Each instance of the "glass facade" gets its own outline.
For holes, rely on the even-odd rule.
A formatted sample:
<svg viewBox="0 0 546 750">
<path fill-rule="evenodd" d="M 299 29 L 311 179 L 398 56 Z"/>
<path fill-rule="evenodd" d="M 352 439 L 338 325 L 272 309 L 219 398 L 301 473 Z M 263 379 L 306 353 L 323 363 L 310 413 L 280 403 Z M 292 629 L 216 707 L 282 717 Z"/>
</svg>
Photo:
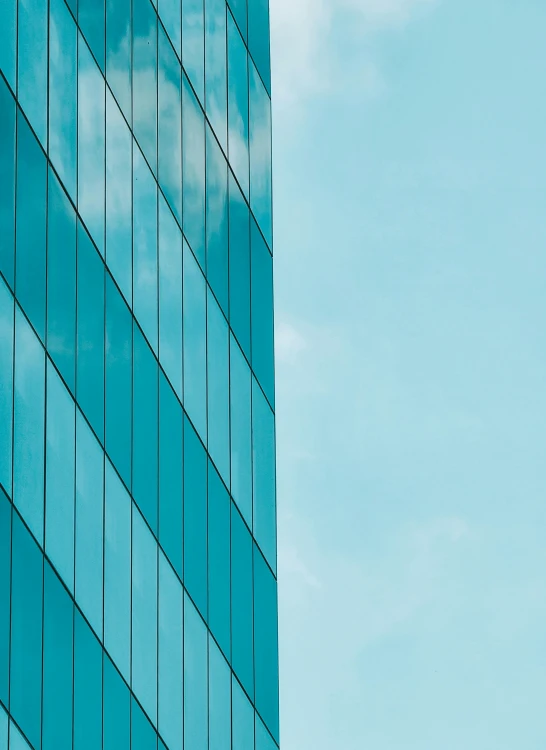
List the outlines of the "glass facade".
<svg viewBox="0 0 546 750">
<path fill-rule="evenodd" d="M 267 0 L 4 0 L 0 4 L 0 750 L 275 750 L 279 742 L 277 614 L 269 20 Z"/>
</svg>

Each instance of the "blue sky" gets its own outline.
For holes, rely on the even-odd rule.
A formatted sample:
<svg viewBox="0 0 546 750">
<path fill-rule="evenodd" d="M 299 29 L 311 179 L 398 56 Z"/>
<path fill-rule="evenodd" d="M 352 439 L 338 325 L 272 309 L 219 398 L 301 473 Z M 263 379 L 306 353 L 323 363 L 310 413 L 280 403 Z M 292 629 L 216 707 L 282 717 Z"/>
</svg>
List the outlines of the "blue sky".
<svg viewBox="0 0 546 750">
<path fill-rule="evenodd" d="M 546 3 L 536 0 L 271 0 L 273 51 L 275 236 L 281 697 L 282 750 L 536 750 L 546 747 L 546 344 L 546 100 L 544 96 Z"/>
</svg>

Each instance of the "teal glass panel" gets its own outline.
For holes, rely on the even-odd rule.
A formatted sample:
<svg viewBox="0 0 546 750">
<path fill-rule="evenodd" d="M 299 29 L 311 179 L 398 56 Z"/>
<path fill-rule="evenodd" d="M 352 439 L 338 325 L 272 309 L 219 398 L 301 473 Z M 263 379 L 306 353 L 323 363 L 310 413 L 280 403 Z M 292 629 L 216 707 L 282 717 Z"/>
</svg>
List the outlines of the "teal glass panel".
<svg viewBox="0 0 546 750">
<path fill-rule="evenodd" d="M 158 721 L 158 728 L 167 743 L 170 750 L 182 750 L 183 739 L 183 589 L 179 580 L 165 556 L 160 551 L 159 556 L 159 620 Z"/>
<path fill-rule="evenodd" d="M 277 750 L 277 746 L 263 723 L 257 714 L 255 716 L 255 750 Z"/>
<path fill-rule="evenodd" d="M 9 723 L 8 716 L 3 707 L 0 704 L 0 750 L 8 750 L 8 741 Z"/>
<path fill-rule="evenodd" d="M 14 299 L 4 282 L 0 278 L 0 381 L 3 385 L 0 389 L 0 444 L 3 448 L 0 452 L 0 482 L 11 496 L 12 493 L 12 465 L 13 449 L 12 438 L 13 416 L 13 375 L 14 353 Z"/>
<path fill-rule="evenodd" d="M 45 336 L 46 288 L 46 192 L 47 175 L 45 156 L 20 111 L 19 110 L 17 130 L 17 201 L 16 224 L 16 296 L 43 342 Z"/>
<path fill-rule="evenodd" d="M 271 90 L 270 52 L 269 0 L 248 0 L 248 48 L 266 88 L 269 94 Z"/>
<path fill-rule="evenodd" d="M 190 81 L 201 103 L 204 103 L 204 15 L 203 0 L 183 0 L 182 27 L 182 63 Z"/>
<path fill-rule="evenodd" d="M 17 35 L 17 0 L 4 0 L 0 8 L 0 69 L 6 78 L 14 93 L 16 89 L 16 57 Z"/>
<path fill-rule="evenodd" d="M 101 441 L 104 440 L 104 383 L 105 361 L 105 271 L 103 263 L 82 224 L 78 222 L 77 235 L 77 356 L 76 360 L 77 380 L 77 401 Z"/>
<path fill-rule="evenodd" d="M 184 405 L 187 412 L 204 442 L 206 442 L 207 427 L 206 340 L 206 282 L 188 245 L 184 242 L 183 277 L 183 345 L 184 385 Z"/>
<path fill-rule="evenodd" d="M 29 746 L 25 739 L 14 723 L 10 721 L 9 736 L 9 744 L 10 750 L 29 750 Z"/>
<path fill-rule="evenodd" d="M 16 307 L 15 322 L 14 439 L 13 495 L 14 503 L 39 543 L 43 544 L 44 506 L 44 470 L 45 394 L 45 356 L 42 346 L 18 307 Z"/>
<path fill-rule="evenodd" d="M 48 184 L 48 211 L 47 234 L 48 238 L 47 257 L 47 350 L 60 372 L 72 393 L 75 393 L 76 313 L 76 216 L 66 194 L 50 168 Z"/>
<path fill-rule="evenodd" d="M 158 62 L 159 66 L 158 85 L 158 180 L 179 223 L 182 224 L 182 153 L 181 88 L 181 69 L 179 61 L 172 46 L 161 25 L 158 26 Z M 180 1 L 177 6 L 180 10 Z"/>
<path fill-rule="evenodd" d="M 106 97 L 106 261 L 128 304 L 132 304 L 132 135 L 118 107 L 108 89 Z"/>
<path fill-rule="evenodd" d="M 184 583 L 189 593 L 203 616 L 207 617 L 207 459 L 205 450 L 189 420 L 185 416 L 184 421 Z"/>
<path fill-rule="evenodd" d="M 227 21 L 225 0 L 205 0 L 205 88 L 206 112 L 215 133 L 225 153 L 227 153 L 227 50 L 226 25 Z"/>
<path fill-rule="evenodd" d="M 242 518 L 234 505 L 232 505 L 231 520 L 231 604 L 232 626 L 232 667 L 248 694 L 253 696 L 254 692 L 253 633 L 253 593 L 252 570 L 252 538 Z"/>
<path fill-rule="evenodd" d="M 40 746 L 41 731 L 42 671 L 42 603 L 43 581 L 43 555 L 17 515 L 13 515 L 12 560 L 11 629 L 10 700 L 10 712 L 35 748 Z"/>
<path fill-rule="evenodd" d="M 209 579 L 208 622 L 210 629 L 226 656 L 230 657 L 231 626 L 230 615 L 230 497 L 213 465 L 209 461 L 208 482 L 208 545 Z"/>
<path fill-rule="evenodd" d="M 154 174 L 156 173 L 157 151 L 157 17 L 149 0 L 133 0 L 133 132 Z"/>
<path fill-rule="evenodd" d="M 110 462 L 106 459 L 105 472 L 105 540 L 104 559 L 104 644 L 125 679 L 130 680 L 131 595 L 131 499 Z"/>
<path fill-rule="evenodd" d="M 80 613 L 76 609 L 74 628 L 74 750 L 96 750 L 102 746 L 102 647 Z"/>
<path fill-rule="evenodd" d="M 250 118 L 250 204 L 255 217 L 270 248 L 272 247 L 272 195 L 271 132 L 271 101 L 254 66 L 250 61 L 250 85 L 249 96 Z"/>
<path fill-rule="evenodd" d="M 75 506 L 75 404 L 64 384 L 49 359 L 47 365 L 46 459 L 46 506 L 45 551 L 71 593 L 74 593 L 74 530 Z"/>
<path fill-rule="evenodd" d="M 80 33 L 78 41 L 78 211 L 101 254 L 104 258 L 105 209 L 105 81 Z"/>
<path fill-rule="evenodd" d="M 231 671 L 228 664 L 213 639 L 209 635 L 209 750 L 231 750 Z"/>
<path fill-rule="evenodd" d="M 231 334 L 230 339 L 230 411 L 231 433 L 231 492 L 233 497 L 249 526 L 252 527 L 252 486 L 251 409 L 251 374 L 250 369 L 236 341 Z"/>
<path fill-rule="evenodd" d="M 230 164 L 245 196 L 248 198 L 249 186 L 249 143 L 248 70 L 246 48 L 232 16 L 228 13 L 227 31 L 228 47 L 228 146 Z"/>
<path fill-rule="evenodd" d="M 109 85 L 127 121 L 132 123 L 132 97 L 131 86 L 132 74 L 131 51 L 131 0 L 106 0 L 106 76 Z"/>
<path fill-rule="evenodd" d="M 135 699 L 133 697 L 131 711 L 131 746 L 132 750 L 156 750 L 157 746 L 157 736 L 152 725 L 144 713 Z"/>
<path fill-rule="evenodd" d="M 14 288 L 15 242 L 15 158 L 16 109 L 15 101 L 2 79 L 0 77 L 0 110 L 2 114 L 0 121 L 0 235 L 3 239 L 0 245 L 0 271 L 12 289 Z M 3 28 L 0 21 L 0 35 L 2 34 Z M 3 49 L 0 40 L 0 56 Z M 4 12 L 3 4 L 0 13 Z"/>
<path fill-rule="evenodd" d="M 157 352 L 158 336 L 158 259 L 157 236 L 157 185 L 136 144 L 134 144 L 133 151 L 133 261 L 134 267 L 133 290 L 133 311 L 154 351 Z"/>
<path fill-rule="evenodd" d="M 26 115 L 39 140 L 45 149 L 47 142 L 47 68 L 48 26 L 48 0 L 27 0 L 18 4 L 18 89 L 17 94 L 19 103 Z"/>
<path fill-rule="evenodd" d="M 279 735 L 278 674 L 277 600 L 277 587 L 275 578 L 258 548 L 254 545 L 254 635 L 255 657 L 255 705 L 274 737 L 278 740 Z"/>
<path fill-rule="evenodd" d="M 274 370 L 273 317 L 273 260 L 258 228 L 256 222 L 252 221 L 251 239 L 252 273 L 252 368 L 270 403 L 274 407 Z"/>
<path fill-rule="evenodd" d="M 250 343 L 251 339 L 250 324 L 250 309 L 251 305 L 250 292 L 250 217 L 248 207 L 235 180 L 230 171 L 229 178 L 229 313 L 230 325 L 246 357 L 250 362 Z"/>
<path fill-rule="evenodd" d="M 254 748 L 254 710 L 250 702 L 235 677 L 232 677 L 232 750 L 246 750 L 249 748 Z"/>
<path fill-rule="evenodd" d="M 132 316 L 109 274 L 106 277 L 106 438 L 106 449 L 127 487 L 131 488 L 131 455 L 132 409 Z"/>
<path fill-rule="evenodd" d="M 158 525 L 158 363 L 135 322 L 133 332 L 134 355 L 133 376 L 133 496 L 153 532 L 157 535 Z"/>
<path fill-rule="evenodd" d="M 76 416 L 76 546 L 75 571 L 76 582 L 75 589 L 77 603 L 99 637 L 102 638 L 103 628 L 103 534 L 104 504 L 104 452 L 78 409 Z"/>
<path fill-rule="evenodd" d="M 248 24 L 247 17 L 247 0 L 229 0 L 229 7 L 242 35 L 246 43 L 247 37 L 247 28 Z"/>
<path fill-rule="evenodd" d="M 254 536 L 272 569 L 276 571 L 276 486 L 275 463 L 275 426 L 273 413 L 262 391 L 253 377 L 252 386 L 252 425 L 253 447 L 253 530 Z"/>
<path fill-rule="evenodd" d="M 208 289 L 207 302 L 207 365 L 208 387 L 208 451 L 228 488 L 230 483 L 229 402 L 229 331 L 227 322 L 212 293 Z"/>
<path fill-rule="evenodd" d="M 185 593 L 184 600 L 184 747 L 188 750 L 208 750 L 208 705 L 207 682 L 207 629 L 189 597 Z"/>
<path fill-rule="evenodd" d="M 183 478 L 182 457 L 183 413 L 179 402 L 164 375 L 160 372 L 159 398 L 160 402 L 159 451 L 159 540 L 169 559 L 181 579 L 183 572 Z"/>
<path fill-rule="evenodd" d="M 103 662 L 104 676 L 103 701 L 103 717 L 104 727 L 103 750 L 130 750 L 130 692 L 113 664 L 105 653 Z"/>
<path fill-rule="evenodd" d="M 175 49 L 179 58 L 181 55 L 181 0 L 158 0 L 158 14 Z"/>
<path fill-rule="evenodd" d="M 104 74 L 105 68 L 105 0 L 78 0 L 78 24 L 84 35 L 90 48 L 102 71 Z"/>
<path fill-rule="evenodd" d="M 49 157 L 72 200 L 76 203 L 77 166 L 77 28 L 65 2 L 61 0 L 50 0 L 49 62 Z"/>
<path fill-rule="evenodd" d="M 158 548 L 154 538 L 136 507 L 133 504 L 132 551 L 132 689 L 153 722 L 157 721 L 157 587 L 158 580 L 157 571 Z"/>
<path fill-rule="evenodd" d="M 50 565 L 46 563 L 44 567 L 44 618 L 43 641 L 43 709 L 42 750 L 72 750 L 72 705 L 73 683 L 73 602 Z"/>
<path fill-rule="evenodd" d="M 159 195 L 159 357 L 162 366 L 178 396 L 182 400 L 182 234 L 162 195 Z"/>
<path fill-rule="evenodd" d="M 228 304 L 228 174 L 227 163 L 221 150 L 209 127 L 207 127 L 207 138 L 206 161 L 207 165 L 206 202 L 206 227 L 207 231 L 206 246 L 207 255 L 206 260 L 207 278 L 226 316 L 229 314 Z"/>
<path fill-rule="evenodd" d="M 9 660 L 10 638 L 10 601 L 11 567 L 12 507 L 4 491 L 0 487 L 0 699 L 5 705 L 9 705 Z"/>
<path fill-rule="evenodd" d="M 205 269 L 205 139 L 204 116 L 187 79 L 183 75 L 182 88 L 182 108 L 183 128 L 182 132 L 183 156 L 183 227 L 184 233 L 201 267 Z"/>
</svg>

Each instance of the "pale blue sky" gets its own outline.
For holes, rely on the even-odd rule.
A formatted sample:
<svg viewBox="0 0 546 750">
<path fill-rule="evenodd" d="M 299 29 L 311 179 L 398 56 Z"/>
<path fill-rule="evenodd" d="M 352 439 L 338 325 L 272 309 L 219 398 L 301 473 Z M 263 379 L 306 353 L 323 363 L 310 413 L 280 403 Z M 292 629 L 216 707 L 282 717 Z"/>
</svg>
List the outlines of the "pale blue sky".
<svg viewBox="0 0 546 750">
<path fill-rule="evenodd" d="M 546 2 L 536 0 L 272 0 L 274 132 L 281 703 L 282 750 L 543 750 L 546 746 L 546 294 Z"/>
</svg>

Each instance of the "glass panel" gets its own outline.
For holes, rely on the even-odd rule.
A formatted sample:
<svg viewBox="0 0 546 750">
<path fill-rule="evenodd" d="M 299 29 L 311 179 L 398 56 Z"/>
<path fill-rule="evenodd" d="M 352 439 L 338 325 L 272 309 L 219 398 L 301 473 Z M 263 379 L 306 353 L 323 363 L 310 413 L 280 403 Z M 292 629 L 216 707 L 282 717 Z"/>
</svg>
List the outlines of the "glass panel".
<svg viewBox="0 0 546 750">
<path fill-rule="evenodd" d="M 277 750 L 277 746 L 269 733 L 257 714 L 255 714 L 255 746 L 256 750 Z"/>
<path fill-rule="evenodd" d="M 132 586 L 132 689 L 155 724 L 157 720 L 157 545 L 155 540 L 135 506 L 133 505 Z"/>
<path fill-rule="evenodd" d="M 183 223 L 184 233 L 203 270 L 205 265 L 205 138 L 203 113 L 192 91 L 187 78 L 183 75 L 182 95 L 183 141 Z"/>
<path fill-rule="evenodd" d="M 29 746 L 25 739 L 16 726 L 13 722 L 10 722 L 9 737 L 9 744 L 10 750 L 29 750 Z"/>
<path fill-rule="evenodd" d="M 9 662 L 10 634 L 11 564 L 12 506 L 2 489 L 0 487 L 0 699 L 5 705 L 9 705 Z M 0 709 L 0 721 L 2 712 Z"/>
<path fill-rule="evenodd" d="M 158 29 L 159 57 L 158 96 L 158 119 L 159 159 L 158 172 L 159 182 L 179 223 L 182 224 L 182 162 L 181 83 L 181 69 L 179 61 L 161 25 Z"/>
<path fill-rule="evenodd" d="M 269 405 L 255 379 L 253 377 L 252 388 L 252 424 L 253 446 L 253 506 L 254 536 L 273 570 L 276 571 L 276 488 L 275 465 L 275 429 L 274 416 Z"/>
<path fill-rule="evenodd" d="M 131 0 L 106 0 L 106 74 L 108 82 L 120 107 L 129 123 L 132 121 L 131 105 L 132 101 L 131 92 Z"/>
<path fill-rule="evenodd" d="M 231 393 L 230 404 L 231 426 L 231 491 L 232 495 L 250 527 L 252 526 L 252 493 L 251 416 L 251 374 L 250 369 L 241 351 L 232 335 L 230 335 L 230 383 Z"/>
<path fill-rule="evenodd" d="M 188 596 L 184 595 L 184 747 L 193 750 L 208 750 L 207 652 L 207 629 Z"/>
<path fill-rule="evenodd" d="M 257 547 L 254 545 L 254 628 L 255 650 L 255 705 L 272 733 L 277 739 L 279 735 L 278 678 L 277 598 L 277 585 L 274 577 Z"/>
<path fill-rule="evenodd" d="M 229 0 L 229 7 L 239 27 L 241 33 L 246 42 L 247 36 L 247 0 Z"/>
<path fill-rule="evenodd" d="M 158 0 L 158 13 L 161 20 L 179 57 L 181 56 L 181 0 Z"/>
<path fill-rule="evenodd" d="M 249 182 L 249 161 L 248 140 L 249 136 L 248 81 L 247 52 L 243 41 L 230 13 L 228 13 L 228 115 L 228 135 L 229 161 L 236 177 L 246 197 L 248 198 Z"/>
<path fill-rule="evenodd" d="M 128 303 L 132 305 L 132 135 L 119 109 L 109 91 L 107 89 L 106 112 L 106 262 Z"/>
<path fill-rule="evenodd" d="M 189 420 L 185 416 L 184 423 L 184 581 L 186 588 L 202 614 L 206 619 L 207 609 L 207 454 Z"/>
<path fill-rule="evenodd" d="M 60 372 L 72 393 L 75 393 L 76 306 L 76 218 L 75 213 L 52 170 L 50 168 L 48 187 L 48 211 L 47 284 L 47 350 Z"/>
<path fill-rule="evenodd" d="M 0 68 L 14 92 L 16 89 L 16 55 L 17 33 L 16 29 L 17 23 L 17 0 L 3 0 L 0 9 Z"/>
<path fill-rule="evenodd" d="M 78 210 L 102 256 L 104 257 L 105 208 L 105 84 L 104 79 L 81 35 L 79 35 L 78 46 Z"/>
<path fill-rule="evenodd" d="M 74 750 L 96 750 L 101 747 L 102 739 L 102 648 L 82 616 L 76 610 L 75 617 L 74 648 Z"/>
<path fill-rule="evenodd" d="M 253 660 L 253 610 L 252 559 L 252 538 L 235 506 L 232 504 L 231 523 L 231 602 L 232 624 L 232 667 L 249 695 L 254 695 L 253 674 L 254 667 Z"/>
<path fill-rule="evenodd" d="M 271 103 L 257 72 L 251 62 L 250 68 L 250 201 L 252 210 L 263 233 L 270 247 L 272 247 L 272 177 L 271 154 Z"/>
<path fill-rule="evenodd" d="M 47 177 L 45 157 L 20 111 L 18 115 L 17 154 L 17 189 L 16 296 L 42 340 L 45 336 L 46 290 L 46 189 Z"/>
<path fill-rule="evenodd" d="M 260 75 L 269 93 L 271 89 L 270 58 L 270 38 L 269 15 L 269 0 L 248 0 L 248 45 L 251 56 L 255 62 Z"/>
<path fill-rule="evenodd" d="M 231 670 L 211 636 L 209 636 L 209 750 L 231 750 Z"/>
<path fill-rule="evenodd" d="M 77 400 L 100 440 L 104 440 L 104 378 L 105 356 L 105 270 L 101 259 L 83 226 L 78 222 L 77 273 Z"/>
<path fill-rule="evenodd" d="M 207 341 L 208 405 L 208 450 L 228 488 L 230 477 L 229 412 L 229 331 L 227 322 L 209 289 L 208 293 L 207 324 Z"/>
<path fill-rule="evenodd" d="M 183 532 L 183 494 L 182 446 L 183 414 L 182 409 L 164 375 L 160 372 L 160 404 L 159 469 L 160 473 L 159 484 L 160 493 L 159 508 L 159 540 L 170 561 L 181 578 L 183 574 L 183 554 L 182 550 Z"/>
<path fill-rule="evenodd" d="M 273 260 L 256 224 L 253 219 L 251 232 L 252 276 L 252 367 L 270 403 L 274 406 L 274 370 L 273 329 Z"/>
<path fill-rule="evenodd" d="M 248 748 L 254 748 L 254 711 L 252 706 L 235 677 L 233 677 L 232 682 L 232 750 L 248 750 Z"/>
<path fill-rule="evenodd" d="M 159 195 L 159 200 L 159 355 L 161 364 L 178 396 L 182 400 L 182 235 L 176 222 L 163 197 Z"/>
<path fill-rule="evenodd" d="M 229 658 L 231 633 L 230 620 L 230 500 L 229 495 L 214 467 L 209 462 L 208 483 L 208 550 L 209 572 L 209 599 L 208 603 L 209 613 L 208 620 L 209 626 L 225 655 Z"/>
<path fill-rule="evenodd" d="M 131 445 L 132 423 L 132 316 L 109 274 L 106 279 L 106 449 L 127 487 L 131 488 Z"/>
<path fill-rule="evenodd" d="M 236 182 L 230 171 L 229 178 L 229 305 L 230 325 L 249 362 L 250 360 L 250 228 L 248 207 Z"/>
<path fill-rule="evenodd" d="M 103 570 L 104 454 L 99 444 L 79 411 L 76 415 L 76 600 L 82 611 L 97 634 L 102 638 L 103 628 Z"/>
<path fill-rule="evenodd" d="M 103 73 L 105 69 L 105 0 L 78 0 L 78 24 L 86 38 L 91 50 Z"/>
<path fill-rule="evenodd" d="M 206 441 L 207 416 L 206 367 L 206 282 L 188 245 L 184 243 L 183 319 L 184 367 L 184 404 L 187 412 L 202 438 Z"/>
<path fill-rule="evenodd" d="M 41 727 L 41 713 L 42 631 L 43 556 L 40 550 L 16 514 L 13 515 L 11 620 L 10 709 L 12 715 L 35 747 L 40 747 Z"/>
<path fill-rule="evenodd" d="M 209 127 L 207 127 L 207 191 L 206 200 L 207 256 L 206 260 L 207 278 L 226 316 L 228 315 L 228 234 L 227 163 L 218 144 Z"/>
<path fill-rule="evenodd" d="M 45 358 L 43 348 L 18 307 L 16 307 L 15 322 L 15 370 L 13 500 L 37 540 L 43 544 L 44 502 L 44 429 L 45 407 Z"/>
<path fill-rule="evenodd" d="M 227 73 L 226 4 L 224 0 L 205 0 L 205 68 L 206 82 L 205 91 L 207 116 L 223 149 L 227 154 Z"/>
<path fill-rule="evenodd" d="M 204 103 L 204 17 L 203 0 L 183 0 L 182 27 L 182 63 L 192 85 L 200 101 Z"/>
<path fill-rule="evenodd" d="M 133 208 L 134 270 L 133 287 L 134 291 L 133 310 L 154 351 L 157 352 L 158 334 L 158 260 L 157 237 L 157 185 L 136 144 L 133 146 Z"/>
<path fill-rule="evenodd" d="M 157 736 L 152 725 L 134 698 L 132 700 L 131 721 L 132 725 L 131 738 L 131 746 L 132 750 L 156 750 L 157 746 Z"/>
<path fill-rule="evenodd" d="M 12 439 L 13 417 L 13 386 L 14 330 L 14 300 L 4 282 L 0 278 L 0 381 L 3 385 L 0 389 L 0 444 L 3 448 L 0 452 L 0 482 L 6 489 L 11 496 L 12 493 L 12 460 L 13 452 Z"/>
<path fill-rule="evenodd" d="M 73 602 L 50 566 L 47 562 L 44 569 L 44 596 L 43 711 L 42 750 L 72 750 L 72 705 L 73 683 Z"/>
<path fill-rule="evenodd" d="M 49 558 L 52 562 L 70 591 L 74 593 L 74 535 L 75 499 L 75 404 L 52 364 L 48 360 L 47 367 L 46 469 L 46 531 L 45 548 Z"/>
<path fill-rule="evenodd" d="M 104 613 L 105 645 L 126 680 L 130 680 L 131 595 L 131 499 L 110 462 L 106 459 L 105 476 L 105 562 L 104 592 L 105 606 Z"/>
<path fill-rule="evenodd" d="M 0 704 L 0 750 L 8 750 L 8 735 L 9 725 L 8 716 L 3 707 Z"/>
<path fill-rule="evenodd" d="M 157 17 L 149 0 L 133 0 L 133 131 L 155 175 L 156 172 L 157 128 Z"/>
<path fill-rule="evenodd" d="M 159 727 L 160 732 L 168 744 L 170 750 L 182 750 L 183 736 L 183 714 L 181 709 L 183 704 L 183 625 L 182 621 L 183 603 L 183 590 L 180 582 L 164 555 L 160 551 L 159 560 Z"/>
<path fill-rule="evenodd" d="M 0 121 L 0 236 L 4 239 L 0 245 L 0 271 L 4 276 L 12 289 L 14 288 L 15 239 L 15 139 L 16 123 L 16 111 L 15 102 L 4 82 L 0 78 L 0 110 L 2 114 Z M 4 30 L 0 21 L 0 37 Z M 0 56 L 2 53 L 2 44 L 0 40 Z M 5 5 L 2 4 L 1 14 Z"/>
<path fill-rule="evenodd" d="M 18 99 L 21 106 L 44 148 L 47 144 L 47 60 L 48 0 L 27 0 L 18 3 Z"/>
<path fill-rule="evenodd" d="M 157 535 L 158 523 L 158 367 L 156 359 L 137 325 L 134 322 L 133 335 L 134 353 L 133 380 L 133 496 L 153 532 Z"/>
<path fill-rule="evenodd" d="M 130 750 L 130 692 L 116 669 L 108 657 L 104 654 L 104 690 L 103 701 L 104 741 L 103 750 Z"/>
</svg>

